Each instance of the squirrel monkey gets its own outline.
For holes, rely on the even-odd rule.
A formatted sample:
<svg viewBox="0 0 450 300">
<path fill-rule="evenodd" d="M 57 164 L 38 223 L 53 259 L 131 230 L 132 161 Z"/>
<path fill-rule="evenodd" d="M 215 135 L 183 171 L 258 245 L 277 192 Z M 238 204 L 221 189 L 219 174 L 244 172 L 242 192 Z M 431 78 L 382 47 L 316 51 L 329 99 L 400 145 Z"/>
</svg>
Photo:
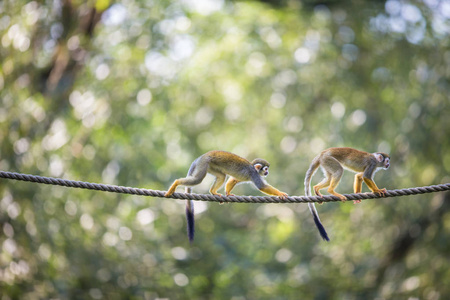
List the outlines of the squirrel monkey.
<svg viewBox="0 0 450 300">
<path fill-rule="evenodd" d="M 192 164 L 188 172 L 187 177 L 175 180 L 165 195 L 165 197 L 171 196 L 175 191 L 178 185 L 182 185 L 186 186 L 186 193 L 190 193 L 192 189 L 191 186 L 200 184 L 205 177 L 207 173 L 213 174 L 216 178 L 210 189 L 210 194 L 223 196 L 216 191 L 225 183 L 226 175 L 230 175 L 225 187 L 226 196 L 232 196 L 231 192 L 237 183 L 252 181 L 259 190 L 266 194 L 283 198 L 287 198 L 287 194 L 278 190 L 265 182 L 262 177 L 266 177 L 269 173 L 268 169 L 270 165 L 267 161 L 257 158 L 251 162 L 235 154 L 224 151 L 210 151 L 197 158 Z M 188 200 L 186 206 L 186 214 L 188 226 L 188 236 L 191 243 L 194 237 L 194 209 L 192 200 Z"/>
<path fill-rule="evenodd" d="M 389 155 L 381 152 L 375 153 L 369 153 L 346 147 L 341 148 L 330 148 L 323 151 L 316 157 L 314 158 L 307 171 L 305 177 L 305 192 L 308 197 L 310 194 L 310 183 L 313 175 L 320 166 L 325 176 L 321 182 L 313 187 L 316 195 L 322 197 L 320 190 L 327 187 L 330 194 L 338 197 L 343 201 L 347 200 L 346 197 L 336 192 L 335 189 L 338 185 L 343 173 L 344 169 L 356 172 L 354 184 L 354 193 L 360 193 L 362 189 L 362 182 L 364 181 L 371 191 L 377 194 L 384 195 L 387 189 L 379 189 L 373 180 L 374 174 L 381 169 L 388 169 L 390 165 L 390 159 Z M 326 231 L 321 223 L 314 205 L 314 203 L 308 203 L 310 210 L 313 215 L 315 223 L 323 239 L 329 240 Z M 360 203 L 362 200 L 355 200 L 354 203 Z"/>
</svg>

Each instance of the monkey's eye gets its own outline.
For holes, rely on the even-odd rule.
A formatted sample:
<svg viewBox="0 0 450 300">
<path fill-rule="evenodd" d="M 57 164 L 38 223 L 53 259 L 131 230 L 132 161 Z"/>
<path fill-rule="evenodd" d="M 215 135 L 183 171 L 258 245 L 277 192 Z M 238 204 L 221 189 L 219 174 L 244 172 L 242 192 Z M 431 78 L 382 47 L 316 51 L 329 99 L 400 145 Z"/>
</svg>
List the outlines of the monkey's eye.
<svg viewBox="0 0 450 300">
<path fill-rule="evenodd" d="M 267 172 L 268 171 L 268 167 L 266 165 L 263 169 L 263 171 Z"/>
</svg>

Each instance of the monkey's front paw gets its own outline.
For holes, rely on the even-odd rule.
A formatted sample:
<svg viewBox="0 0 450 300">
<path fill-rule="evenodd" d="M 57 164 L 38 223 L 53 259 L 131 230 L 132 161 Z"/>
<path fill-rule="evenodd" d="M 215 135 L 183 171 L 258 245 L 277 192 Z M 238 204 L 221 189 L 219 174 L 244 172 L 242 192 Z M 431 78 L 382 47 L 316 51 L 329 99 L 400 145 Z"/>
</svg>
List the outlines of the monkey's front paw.
<svg viewBox="0 0 450 300">
<path fill-rule="evenodd" d="M 288 196 L 288 194 L 283 192 L 282 192 L 277 196 L 282 199 L 286 199 Z"/>
<path fill-rule="evenodd" d="M 173 191 L 171 192 L 172 191 L 167 191 L 164 196 L 165 197 L 169 197 L 173 195 Z"/>
<path fill-rule="evenodd" d="M 354 204 L 357 204 L 363 202 L 360 200 L 353 200 Z"/>
</svg>

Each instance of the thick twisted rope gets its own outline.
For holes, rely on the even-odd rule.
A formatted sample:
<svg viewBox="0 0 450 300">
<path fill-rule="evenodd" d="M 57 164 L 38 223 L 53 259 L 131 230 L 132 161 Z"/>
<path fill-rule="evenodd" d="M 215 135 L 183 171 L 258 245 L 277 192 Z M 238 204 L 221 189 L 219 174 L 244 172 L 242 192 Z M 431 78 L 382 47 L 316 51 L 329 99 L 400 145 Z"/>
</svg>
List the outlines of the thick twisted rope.
<svg viewBox="0 0 450 300">
<path fill-rule="evenodd" d="M 31 182 L 68 187 L 127 194 L 155 197 L 164 197 L 165 191 L 127 187 L 121 186 L 93 183 L 55 178 L 38 176 L 26 174 L 0 171 L 0 178 Z M 290 196 L 284 199 L 274 196 L 222 196 L 203 194 L 197 194 L 175 193 L 169 198 L 206 201 L 221 202 L 256 203 L 285 203 L 332 202 L 341 201 L 338 197 L 327 195 L 322 197 L 314 196 Z M 372 193 L 344 194 L 348 200 L 361 200 L 381 198 L 404 196 L 446 191 L 450 190 L 450 183 L 421 187 L 392 190 L 388 190 L 383 196 Z"/>
</svg>

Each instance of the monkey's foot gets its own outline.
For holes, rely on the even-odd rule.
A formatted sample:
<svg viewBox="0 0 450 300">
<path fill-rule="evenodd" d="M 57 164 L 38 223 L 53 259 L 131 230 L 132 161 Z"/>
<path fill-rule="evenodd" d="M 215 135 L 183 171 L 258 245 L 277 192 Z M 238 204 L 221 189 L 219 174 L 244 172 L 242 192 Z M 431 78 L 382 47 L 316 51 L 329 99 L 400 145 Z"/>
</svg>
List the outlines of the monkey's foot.
<svg viewBox="0 0 450 300">
<path fill-rule="evenodd" d="M 331 194 L 337 197 L 343 202 L 344 202 L 348 199 L 346 197 L 340 194 L 337 193 L 333 193 Z"/>
<path fill-rule="evenodd" d="M 385 188 L 384 189 L 380 189 L 380 190 L 373 192 L 376 194 L 380 196 L 385 196 L 385 195 L 387 191 Z"/>
<path fill-rule="evenodd" d="M 344 202 L 348 199 L 345 196 L 338 193 L 333 190 L 335 189 L 331 189 L 331 188 L 327 190 L 329 194 L 330 194 L 337 197 L 342 201 Z"/>
<path fill-rule="evenodd" d="M 357 204 L 363 202 L 360 200 L 353 200 L 354 204 Z"/>
<path fill-rule="evenodd" d="M 170 190 L 166 192 L 164 196 L 165 197 L 169 197 L 173 195 L 174 191 L 170 191 Z"/>
<path fill-rule="evenodd" d="M 318 196 L 322 198 L 323 198 L 323 196 L 320 192 L 315 190 L 316 197 L 317 196 Z M 324 203 L 323 201 L 319 201 L 318 204 L 321 205 Z"/>
<path fill-rule="evenodd" d="M 210 191 L 211 194 L 217 196 L 223 197 L 223 195 L 219 193 L 213 192 Z M 224 201 L 219 201 L 220 206 L 221 205 L 224 204 Z"/>
</svg>

